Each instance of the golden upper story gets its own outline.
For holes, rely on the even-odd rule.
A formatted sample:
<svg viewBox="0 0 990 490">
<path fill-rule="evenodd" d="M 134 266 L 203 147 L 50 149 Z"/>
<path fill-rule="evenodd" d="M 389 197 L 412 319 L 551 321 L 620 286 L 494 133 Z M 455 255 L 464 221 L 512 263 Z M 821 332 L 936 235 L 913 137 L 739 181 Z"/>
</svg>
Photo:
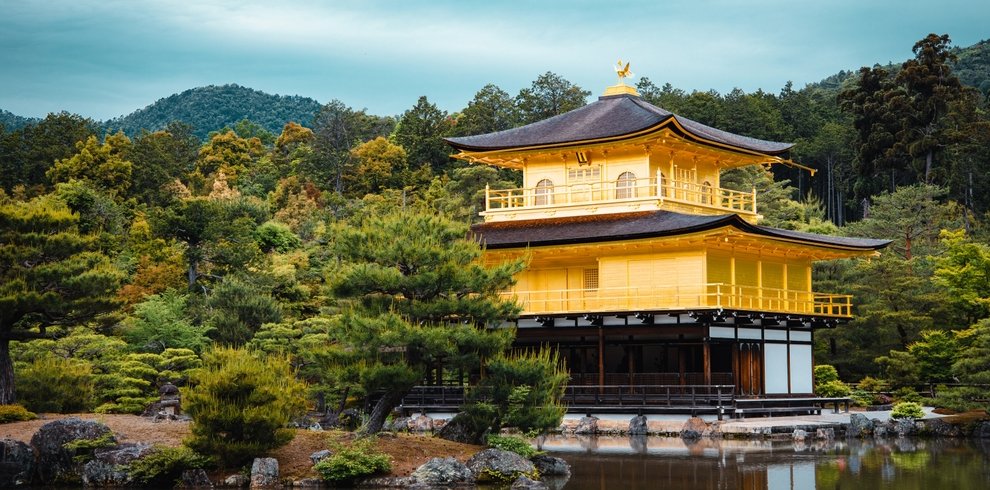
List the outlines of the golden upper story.
<svg viewBox="0 0 990 490">
<path fill-rule="evenodd" d="M 523 127 L 486 135 L 448 139 L 459 151 L 454 158 L 523 171 L 523 187 L 508 189 L 486 189 L 486 206 L 482 214 L 487 222 L 655 210 L 665 210 L 704 215 L 737 214 L 753 224 L 758 221 L 757 195 L 753 189 L 743 191 L 721 188 L 720 177 L 723 170 L 750 165 L 781 163 L 796 165 L 784 156 L 792 145 L 738 136 L 681 117 L 643 101 L 633 88 L 620 83 L 609 88 L 599 100 L 574 111 Z"/>
</svg>

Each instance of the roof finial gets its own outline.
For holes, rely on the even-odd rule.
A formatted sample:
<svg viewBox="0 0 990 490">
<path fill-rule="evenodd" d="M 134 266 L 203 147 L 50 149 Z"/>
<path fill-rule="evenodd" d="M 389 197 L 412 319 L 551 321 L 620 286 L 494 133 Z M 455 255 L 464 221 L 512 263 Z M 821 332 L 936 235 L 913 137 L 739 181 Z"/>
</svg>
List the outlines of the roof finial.
<svg viewBox="0 0 990 490">
<path fill-rule="evenodd" d="M 619 59 L 616 66 L 615 70 L 618 77 L 618 84 L 623 85 L 625 84 L 624 81 L 625 78 L 635 76 L 630 70 L 630 63 L 626 62 L 623 66 L 623 60 Z"/>
<path fill-rule="evenodd" d="M 639 94 L 634 87 L 627 85 L 626 84 L 624 79 L 635 76 L 630 69 L 630 63 L 619 59 L 614 69 L 618 77 L 618 84 L 608 87 L 603 95 L 605 96 L 622 95 L 628 95 L 639 96 Z"/>
</svg>

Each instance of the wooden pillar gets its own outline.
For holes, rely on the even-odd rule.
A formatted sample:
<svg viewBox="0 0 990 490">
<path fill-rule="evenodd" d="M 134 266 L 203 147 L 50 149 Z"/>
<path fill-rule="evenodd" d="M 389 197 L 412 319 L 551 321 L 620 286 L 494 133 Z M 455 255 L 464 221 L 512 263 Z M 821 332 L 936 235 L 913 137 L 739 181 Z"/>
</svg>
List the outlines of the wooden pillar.
<svg viewBox="0 0 990 490">
<path fill-rule="evenodd" d="M 686 384 L 686 378 L 685 374 L 686 366 L 686 361 L 684 353 L 685 346 L 678 343 L 677 350 L 678 358 L 679 374 L 680 384 L 682 385 Z"/>
<path fill-rule="evenodd" d="M 712 385 L 711 370 L 711 362 L 710 341 L 706 339 L 703 342 L 703 364 L 704 380 L 704 384 L 708 385 Z"/>
<path fill-rule="evenodd" d="M 634 354 L 635 350 L 633 346 L 627 346 L 625 350 L 628 361 L 628 372 L 629 378 L 628 383 L 631 385 L 635 385 L 634 379 L 635 369 Z"/>
<path fill-rule="evenodd" d="M 762 259 L 757 259 L 757 286 L 758 306 L 761 310 L 763 307 L 763 276 Z"/>
<path fill-rule="evenodd" d="M 604 335 L 603 328 L 599 326 L 598 331 L 598 364 L 599 380 L 600 392 L 604 390 L 601 388 L 605 383 L 604 358 Z"/>
</svg>

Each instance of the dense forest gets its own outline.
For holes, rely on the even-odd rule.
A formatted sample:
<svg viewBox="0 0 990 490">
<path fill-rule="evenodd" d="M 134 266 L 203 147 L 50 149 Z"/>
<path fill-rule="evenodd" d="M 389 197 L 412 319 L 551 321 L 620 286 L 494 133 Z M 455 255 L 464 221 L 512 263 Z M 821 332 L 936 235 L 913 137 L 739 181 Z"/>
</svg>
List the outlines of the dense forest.
<svg viewBox="0 0 990 490">
<path fill-rule="evenodd" d="M 403 392 L 421 379 L 479 368 L 533 378 L 525 391 L 511 395 L 543 400 L 559 392 L 562 380 L 549 353 L 515 356 L 505 353 L 510 339 L 482 327 L 517 311 L 496 294 L 524 264 L 477 265 L 478 246 L 465 238 L 468 224 L 478 218 L 485 186 L 510 187 L 520 183 L 517 173 L 455 161 L 443 137 L 493 132 L 537 121 L 583 106 L 592 93 L 548 71 L 514 96 L 493 84 L 482 87 L 464 109 L 448 114 L 422 96 L 398 117 L 378 117 L 335 100 L 321 106 L 305 98 L 282 98 L 277 111 L 259 112 L 260 93 L 236 86 L 210 87 L 179 94 L 107 125 L 64 112 L 0 132 L 0 403 L 19 401 L 36 410 L 136 412 L 153 399 L 163 379 L 183 386 L 193 368 L 248 362 L 238 357 L 244 348 L 289 361 L 312 405 L 335 413 L 371 394 L 377 395 L 366 429 L 374 433 Z M 834 364 L 845 382 L 884 382 L 907 393 L 921 383 L 990 383 L 990 118 L 987 95 L 987 43 L 955 50 L 947 36 L 928 35 L 914 46 L 915 57 L 895 67 L 870 66 L 797 90 L 788 83 L 779 93 L 686 91 L 642 77 L 637 87 L 645 100 L 699 122 L 751 137 L 798 143 L 791 157 L 817 171 L 758 167 L 725 174 L 722 185 L 759 190 L 766 225 L 812 232 L 893 239 L 879 259 L 822 263 L 815 269 L 817 290 L 855 294 L 856 320 L 817 335 L 816 362 Z M 962 409 L 986 397 L 971 387 L 953 390 L 940 402 Z M 511 419 L 506 398 L 480 402 L 497 421 Z M 541 428 L 540 422 L 516 421 L 517 426 Z M 560 409 L 549 404 L 546 421 Z M 218 119 L 224 126 L 203 134 Z"/>
</svg>

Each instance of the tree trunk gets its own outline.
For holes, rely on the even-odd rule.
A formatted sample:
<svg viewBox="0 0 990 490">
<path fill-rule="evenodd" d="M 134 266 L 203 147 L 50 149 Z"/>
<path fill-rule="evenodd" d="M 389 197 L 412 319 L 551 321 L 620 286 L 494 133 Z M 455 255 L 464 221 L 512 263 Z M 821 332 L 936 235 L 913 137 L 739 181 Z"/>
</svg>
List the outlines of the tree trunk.
<svg viewBox="0 0 990 490">
<path fill-rule="evenodd" d="M 9 349 L 10 340 L 6 338 L 0 338 L 0 405 L 6 405 L 15 403 L 15 398 L 14 371 Z"/>
<path fill-rule="evenodd" d="M 197 270 L 197 265 L 198 265 L 196 260 L 189 260 L 188 277 L 188 286 L 191 290 L 195 285 L 196 281 L 198 277 Z"/>
<path fill-rule="evenodd" d="M 404 396 L 408 393 L 408 390 L 401 391 L 388 391 L 377 402 L 367 422 L 358 433 L 363 436 L 376 434 L 382 430 L 386 418 L 401 401 Z"/>
<path fill-rule="evenodd" d="M 925 183 L 929 184 L 932 182 L 931 178 L 933 159 L 933 151 L 929 150 L 926 155 L 925 178 Z"/>
</svg>

